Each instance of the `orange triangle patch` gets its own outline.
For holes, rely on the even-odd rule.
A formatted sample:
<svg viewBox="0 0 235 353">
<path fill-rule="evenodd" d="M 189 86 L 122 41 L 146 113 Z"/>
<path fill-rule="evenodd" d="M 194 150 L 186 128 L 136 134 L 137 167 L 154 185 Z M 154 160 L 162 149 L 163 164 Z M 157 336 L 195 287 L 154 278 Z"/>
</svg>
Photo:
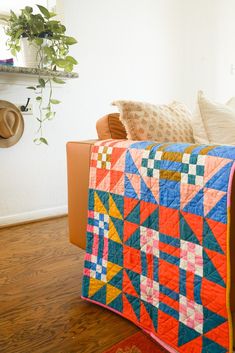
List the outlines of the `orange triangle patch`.
<svg viewBox="0 0 235 353">
<path fill-rule="evenodd" d="M 225 290 L 222 286 L 203 277 L 202 279 L 202 283 L 201 296 L 203 304 L 208 310 L 215 311 L 217 307 L 221 309 L 220 310 L 219 314 L 224 317 L 228 316 L 227 315 L 227 310 L 226 306 L 221 306 L 221 300 L 225 300 Z M 211 293 L 210 297 L 207 293 Z"/>
<path fill-rule="evenodd" d="M 227 337 L 227 333 L 229 330 L 228 323 L 227 321 L 222 324 L 206 333 L 203 335 L 205 336 L 213 341 L 214 341 L 222 346 L 228 346 L 228 344 L 229 343 L 225 342 L 225 337 Z"/>
<path fill-rule="evenodd" d="M 200 336 L 196 338 L 187 343 L 180 347 L 180 352 L 184 353 L 195 352 L 201 352 L 202 346 L 202 336 Z"/>
<path fill-rule="evenodd" d="M 123 272 L 123 292 L 124 292 L 128 294 L 133 295 L 133 296 L 138 297 L 138 295 L 130 279 L 125 270 Z"/>
<path fill-rule="evenodd" d="M 110 170 L 110 190 L 112 193 L 112 190 L 116 184 L 121 180 L 119 179 L 123 179 L 124 181 L 124 173 L 120 171 L 112 170 Z"/>
<path fill-rule="evenodd" d="M 139 227 L 139 226 L 140 225 L 136 224 L 126 221 L 124 221 L 124 230 L 123 234 L 124 238 L 124 242 L 126 242 L 131 236 Z"/>
<path fill-rule="evenodd" d="M 139 200 L 137 199 L 129 198 L 125 197 L 124 202 L 124 218 L 126 218 L 136 206 L 139 202 Z"/>
<path fill-rule="evenodd" d="M 135 323 L 138 323 L 138 321 L 135 313 L 131 305 L 125 295 L 124 293 L 123 295 L 123 315 L 127 317 L 128 317 L 129 320 Z"/>
<path fill-rule="evenodd" d="M 179 325 L 179 321 L 175 319 L 169 315 L 164 313 L 163 311 L 159 310 L 158 313 L 158 333 L 159 337 L 164 337 L 165 340 L 169 342 L 176 347 L 178 346 L 178 337 Z"/>
<path fill-rule="evenodd" d="M 220 275 L 224 281 L 225 283 L 226 281 L 226 268 L 227 264 L 226 263 L 226 259 L 225 255 L 219 253 L 208 249 L 206 248 L 204 248 L 204 250 L 207 254 L 210 260 L 213 264 Z"/>
<path fill-rule="evenodd" d="M 111 169 L 119 170 L 122 171 L 124 170 L 125 162 L 125 155 L 126 149 L 124 148 L 113 148 L 112 154 L 111 165 Z"/>
<path fill-rule="evenodd" d="M 140 204 L 140 223 L 142 224 L 153 212 L 157 209 L 158 205 L 151 203 L 143 201 L 141 201 Z"/>
<path fill-rule="evenodd" d="M 96 171 L 96 186 L 99 186 L 100 184 L 103 180 L 104 178 L 105 180 L 106 176 L 110 174 L 110 171 L 106 169 L 101 169 L 97 168 Z"/>
<path fill-rule="evenodd" d="M 192 214 L 182 211 L 181 212 L 181 213 L 189 226 L 190 227 L 197 238 L 200 244 L 202 245 L 203 235 L 203 217 L 202 217 L 198 215 Z"/>
<path fill-rule="evenodd" d="M 211 230 L 213 230 L 213 233 L 216 239 L 224 253 L 226 253 L 227 248 L 225 247 L 227 246 L 226 241 L 227 225 L 210 219 L 206 218 L 206 220 Z"/>
<path fill-rule="evenodd" d="M 145 306 L 141 301 L 140 316 L 140 323 L 143 327 L 144 328 L 151 331 L 155 331 L 152 320 L 149 315 L 148 311 L 146 310 Z"/>
<path fill-rule="evenodd" d="M 104 191 L 108 191 L 110 187 L 110 173 L 108 170 L 108 172 L 100 182 L 98 186 L 97 184 L 97 188 L 100 190 Z"/>
</svg>

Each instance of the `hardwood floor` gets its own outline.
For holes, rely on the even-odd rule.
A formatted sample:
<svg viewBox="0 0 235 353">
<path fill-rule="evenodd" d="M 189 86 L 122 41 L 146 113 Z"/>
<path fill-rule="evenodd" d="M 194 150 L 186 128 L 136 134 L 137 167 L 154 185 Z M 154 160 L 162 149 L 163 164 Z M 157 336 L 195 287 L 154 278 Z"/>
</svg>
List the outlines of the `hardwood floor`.
<svg viewBox="0 0 235 353">
<path fill-rule="evenodd" d="M 68 242 L 67 217 L 19 226 L 0 230 L 0 353 L 100 353 L 122 339 L 137 331 L 136 327 L 124 319 L 103 308 L 81 300 L 81 283 L 84 252 Z"/>
</svg>

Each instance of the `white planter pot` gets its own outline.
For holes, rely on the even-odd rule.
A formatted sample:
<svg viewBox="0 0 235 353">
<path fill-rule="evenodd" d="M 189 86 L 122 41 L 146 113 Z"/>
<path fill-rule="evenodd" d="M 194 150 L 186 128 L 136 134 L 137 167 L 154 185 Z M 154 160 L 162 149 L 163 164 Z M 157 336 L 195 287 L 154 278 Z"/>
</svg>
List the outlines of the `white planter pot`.
<svg viewBox="0 0 235 353">
<path fill-rule="evenodd" d="M 20 44 L 22 51 L 22 65 L 26 67 L 30 67 L 34 68 L 38 67 L 40 60 L 39 56 L 38 55 L 38 51 L 39 47 L 35 43 L 29 42 L 27 38 L 21 38 L 21 42 Z"/>
</svg>

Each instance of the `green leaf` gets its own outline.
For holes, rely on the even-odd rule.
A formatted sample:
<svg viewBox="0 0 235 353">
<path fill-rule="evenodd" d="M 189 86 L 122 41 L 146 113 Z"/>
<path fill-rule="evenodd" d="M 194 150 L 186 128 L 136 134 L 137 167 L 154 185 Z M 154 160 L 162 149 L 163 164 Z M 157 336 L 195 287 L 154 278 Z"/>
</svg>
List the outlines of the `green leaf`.
<svg viewBox="0 0 235 353">
<path fill-rule="evenodd" d="M 50 57 L 52 57 L 50 56 L 54 54 L 54 49 L 52 47 L 46 46 L 43 48 L 45 54 L 49 56 Z"/>
<path fill-rule="evenodd" d="M 23 29 L 19 29 L 16 33 L 15 35 L 15 39 L 21 38 L 20 37 L 24 31 Z"/>
<path fill-rule="evenodd" d="M 29 12 L 27 13 L 32 13 L 33 12 L 33 8 L 29 6 L 26 6 L 25 9 L 25 11 Z"/>
<path fill-rule="evenodd" d="M 39 141 L 42 143 L 46 144 L 47 145 L 48 145 L 48 141 L 43 137 L 40 137 Z"/>
<path fill-rule="evenodd" d="M 39 46 L 41 46 L 43 43 L 43 38 L 36 38 L 32 41 L 35 43 Z"/>
<path fill-rule="evenodd" d="M 57 16 L 57 14 L 53 12 L 50 12 L 50 18 Z"/>
<path fill-rule="evenodd" d="M 56 60 L 56 65 L 60 67 L 61 68 L 65 68 L 66 64 L 66 61 L 63 59 L 58 59 L 60 60 Z"/>
<path fill-rule="evenodd" d="M 65 84 L 65 81 L 57 77 L 53 77 L 53 81 L 56 83 L 61 84 Z"/>
<path fill-rule="evenodd" d="M 36 5 L 39 9 L 42 14 L 48 19 L 50 18 L 50 11 L 49 13 L 48 9 L 41 5 Z"/>
<path fill-rule="evenodd" d="M 11 50 L 11 54 L 14 56 L 18 55 L 17 54 L 16 49 L 12 48 Z"/>
<path fill-rule="evenodd" d="M 38 81 L 40 85 L 40 86 L 44 88 L 46 84 L 45 80 L 43 78 L 39 78 Z"/>
<path fill-rule="evenodd" d="M 74 65 L 78 64 L 77 60 L 71 56 L 66 56 L 66 61 L 72 63 Z"/>
<path fill-rule="evenodd" d="M 42 97 L 38 96 L 36 98 L 37 102 L 38 101 L 42 100 Z"/>
<path fill-rule="evenodd" d="M 32 86 L 30 86 L 25 88 L 32 90 L 36 90 L 36 87 Z"/>
<path fill-rule="evenodd" d="M 70 37 L 66 36 L 63 38 L 65 39 L 65 43 L 68 45 L 73 45 L 77 43 L 77 41 L 74 37 Z"/>
<path fill-rule="evenodd" d="M 62 102 L 56 99 L 50 99 L 50 103 L 53 104 L 59 104 Z"/>
<path fill-rule="evenodd" d="M 65 71 L 68 72 L 72 72 L 73 68 L 73 64 L 69 62 L 67 64 L 66 62 Z"/>
<path fill-rule="evenodd" d="M 55 114 L 55 112 L 51 112 L 51 111 L 47 113 L 46 114 L 46 119 L 51 120 L 54 118 Z"/>
<path fill-rule="evenodd" d="M 47 25 L 51 25 L 49 26 L 53 25 L 51 26 L 58 25 L 60 26 L 61 24 L 60 25 L 60 21 L 55 20 L 52 20 L 48 21 Z"/>
<path fill-rule="evenodd" d="M 17 17 L 15 13 L 11 10 L 10 9 L 11 18 L 12 16 L 13 20 L 17 20 Z"/>
</svg>

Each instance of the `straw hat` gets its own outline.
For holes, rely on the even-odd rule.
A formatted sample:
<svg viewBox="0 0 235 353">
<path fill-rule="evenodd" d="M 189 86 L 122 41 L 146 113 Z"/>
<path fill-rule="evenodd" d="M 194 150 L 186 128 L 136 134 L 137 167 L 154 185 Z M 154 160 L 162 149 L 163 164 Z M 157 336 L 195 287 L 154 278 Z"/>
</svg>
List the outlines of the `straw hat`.
<svg viewBox="0 0 235 353">
<path fill-rule="evenodd" d="M 7 101 L 1 100 L 0 101 L 0 148 L 6 148 L 12 146 L 18 142 L 22 136 L 24 129 L 24 122 L 23 117 L 19 109 L 13 104 Z"/>
</svg>

